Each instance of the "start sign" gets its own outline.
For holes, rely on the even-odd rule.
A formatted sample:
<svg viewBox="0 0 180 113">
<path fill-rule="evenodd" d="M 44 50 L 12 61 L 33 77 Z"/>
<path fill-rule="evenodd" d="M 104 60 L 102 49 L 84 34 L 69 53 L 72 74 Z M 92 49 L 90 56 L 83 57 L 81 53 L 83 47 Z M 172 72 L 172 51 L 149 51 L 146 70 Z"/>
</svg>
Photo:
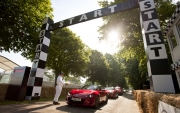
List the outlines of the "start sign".
<svg viewBox="0 0 180 113">
<path fill-rule="evenodd" d="M 87 21 L 98 18 L 112 14 L 120 12 L 129 10 L 134 8 L 138 8 L 139 4 L 138 5 L 138 0 L 127 0 L 127 1 L 114 5 L 110 6 L 100 9 L 90 12 L 76 16 L 65 20 L 63 20 L 54 24 L 51 27 L 50 25 L 50 30 L 53 30 L 61 28 L 75 24 Z"/>
<path fill-rule="evenodd" d="M 43 21 L 41 31 L 40 31 L 38 43 L 35 50 L 35 55 L 32 66 L 30 76 L 28 83 L 28 90 L 30 90 L 28 94 L 26 95 L 26 99 L 29 100 L 39 99 L 40 98 L 42 83 L 47 57 L 49 45 L 50 43 L 51 31 L 68 26 L 98 18 L 109 15 L 129 10 L 140 7 L 141 21 L 142 32 L 144 43 L 144 45 L 147 57 L 147 64 L 151 90 L 155 91 L 156 92 L 162 92 L 175 93 L 175 92 L 169 66 L 165 47 L 161 31 L 161 29 L 157 15 L 154 3 L 154 0 L 127 0 L 118 4 L 114 4 L 110 6 L 90 12 L 86 13 L 60 21 L 60 22 L 55 23 L 49 18 L 45 18 Z"/>
<path fill-rule="evenodd" d="M 172 80 L 172 76 L 170 70 L 167 56 L 166 49 L 164 43 L 163 37 L 161 31 L 161 29 L 157 15 L 155 7 L 154 0 L 139 0 L 141 15 L 141 22 L 142 32 L 145 50 L 146 51 L 147 61 L 148 72 L 150 83 L 151 90 L 155 91 L 156 92 L 168 92 L 175 93 L 174 85 Z"/>
</svg>

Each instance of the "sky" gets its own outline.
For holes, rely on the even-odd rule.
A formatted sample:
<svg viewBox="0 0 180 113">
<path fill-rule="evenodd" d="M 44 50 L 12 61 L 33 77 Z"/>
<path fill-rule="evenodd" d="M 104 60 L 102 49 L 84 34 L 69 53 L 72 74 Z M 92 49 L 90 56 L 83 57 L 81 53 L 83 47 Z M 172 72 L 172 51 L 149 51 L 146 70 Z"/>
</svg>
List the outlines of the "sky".
<svg viewBox="0 0 180 113">
<path fill-rule="evenodd" d="M 81 23 L 73 25 L 68 27 L 69 28 L 78 36 L 80 36 L 80 37 L 83 42 L 84 43 L 90 47 L 90 48 L 95 49 L 103 53 L 107 53 L 105 52 L 112 54 L 116 52 L 117 51 L 116 47 L 118 43 L 118 39 L 114 38 L 116 37 L 115 34 L 111 34 L 109 39 L 106 43 L 105 41 L 100 43 L 98 37 L 100 36 L 98 32 L 97 31 L 100 25 L 101 26 L 103 23 L 102 18 L 97 18 L 99 19 L 96 19 Z M 98 4 L 97 0 L 51 0 L 53 10 L 54 19 L 53 17 L 54 23 L 79 15 L 96 10 L 101 8 Z M 32 63 L 28 60 L 21 56 L 21 53 L 17 53 L 9 52 L 11 53 L 6 52 L 2 52 L 0 55 L 6 57 L 21 66 L 32 66 Z M 113 0 L 108 0 L 109 2 Z M 179 0 L 174 0 L 177 1 Z"/>
<path fill-rule="evenodd" d="M 98 4 L 97 0 L 51 0 L 53 11 L 54 19 L 53 17 L 54 23 L 79 15 L 96 10 L 101 8 Z M 73 25 L 68 27 L 69 28 L 78 36 L 81 38 L 82 42 L 89 46 L 90 48 L 95 49 L 103 53 L 107 53 L 105 52 L 111 53 L 115 53 L 112 50 L 113 45 L 109 45 L 108 47 L 108 44 L 104 42 L 100 43 L 98 37 L 99 37 L 99 33 L 97 32 L 99 25 L 100 27 L 103 23 L 102 18 L 97 18 L 99 19 L 96 19 L 81 23 Z M 4 56 L 13 61 L 21 66 L 32 66 L 32 64 L 30 60 L 28 60 L 21 56 L 21 53 L 17 53 L 9 52 L 11 53 L 6 52 L 2 52 L 0 55 Z M 112 0 L 108 0 L 110 1 Z M 114 48 L 113 50 L 115 50 Z"/>
</svg>

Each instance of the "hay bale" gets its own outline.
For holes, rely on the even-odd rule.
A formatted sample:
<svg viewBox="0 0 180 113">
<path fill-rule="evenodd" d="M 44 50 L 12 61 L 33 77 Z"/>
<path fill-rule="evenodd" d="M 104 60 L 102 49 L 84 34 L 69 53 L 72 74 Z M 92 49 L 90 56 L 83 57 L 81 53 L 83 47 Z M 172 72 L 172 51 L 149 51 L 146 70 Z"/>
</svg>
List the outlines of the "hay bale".
<svg viewBox="0 0 180 113">
<path fill-rule="evenodd" d="M 9 86 L 9 84 L 0 84 L 0 100 L 4 100 Z"/>
<path fill-rule="evenodd" d="M 165 94 L 159 99 L 162 101 L 175 107 L 180 109 L 180 94 Z"/>
<path fill-rule="evenodd" d="M 158 113 L 158 101 L 160 100 L 172 106 L 180 109 L 180 94 L 170 94 L 156 93 L 151 91 L 139 90 L 135 90 L 134 93 L 134 98 L 135 98 L 137 102 L 141 113 Z"/>
<path fill-rule="evenodd" d="M 136 101 L 137 101 L 137 95 L 138 91 L 134 90 L 133 93 L 134 91 L 133 95 Z"/>
<path fill-rule="evenodd" d="M 144 105 L 143 112 L 146 113 L 152 113 L 150 112 L 149 111 L 148 101 L 149 95 L 148 96 L 149 92 L 150 91 L 145 91 L 143 95 L 143 99 L 144 103 L 143 101 Z"/>
<path fill-rule="evenodd" d="M 41 98 L 52 97 L 54 97 L 55 93 L 56 92 L 55 87 L 45 86 L 43 86 L 41 92 Z M 67 93 L 73 88 L 62 88 L 61 96 L 62 95 L 67 95 Z"/>
<path fill-rule="evenodd" d="M 147 98 L 148 96 L 147 100 L 147 104 L 148 106 L 146 107 L 150 108 L 148 110 L 149 113 L 158 113 L 158 100 L 160 100 L 160 99 L 163 95 L 163 94 L 151 92 L 147 93 Z"/>
<path fill-rule="evenodd" d="M 75 88 L 63 88 L 62 94 L 65 95 L 67 95 L 70 90 Z"/>
<path fill-rule="evenodd" d="M 53 87 L 43 86 L 41 92 L 41 98 L 52 97 L 54 97 L 55 93 L 55 87 Z"/>
<path fill-rule="evenodd" d="M 141 107 L 141 98 L 140 91 L 136 90 L 134 92 L 134 96 L 138 105 L 140 112 L 141 113 L 143 113 L 143 111 Z"/>
<path fill-rule="evenodd" d="M 149 113 L 148 111 L 149 107 L 148 109 L 147 97 L 146 94 L 147 96 L 147 91 L 141 91 L 141 102 L 142 100 L 141 104 L 143 113 Z"/>
<path fill-rule="evenodd" d="M 148 112 L 147 108 L 148 109 L 147 105 L 147 101 L 146 92 L 148 91 L 139 90 L 135 90 L 134 92 L 134 96 L 136 100 L 139 107 L 140 112 L 143 113 L 148 113 L 147 110 Z"/>
</svg>

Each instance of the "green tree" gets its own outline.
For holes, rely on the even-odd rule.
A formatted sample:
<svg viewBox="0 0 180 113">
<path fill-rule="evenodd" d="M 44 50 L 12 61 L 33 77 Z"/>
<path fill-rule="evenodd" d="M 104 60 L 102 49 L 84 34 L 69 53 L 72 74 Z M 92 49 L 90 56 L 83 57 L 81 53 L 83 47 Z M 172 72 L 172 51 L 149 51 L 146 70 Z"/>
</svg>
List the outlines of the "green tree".
<svg viewBox="0 0 180 113">
<path fill-rule="evenodd" d="M 87 63 L 89 62 L 90 49 L 84 44 L 82 42 L 79 37 L 70 30 L 68 28 L 64 28 L 62 29 L 56 30 L 52 36 L 51 41 L 50 47 L 49 48 L 49 52 L 47 60 L 46 65 L 49 69 L 52 69 L 56 76 L 57 75 L 58 75 L 60 71 L 62 71 L 66 74 L 64 75 L 70 75 L 68 74 L 75 76 L 83 76 L 85 71 L 87 67 Z"/>
<path fill-rule="evenodd" d="M 86 81 L 84 85 L 91 85 L 93 83 L 91 81 L 87 80 Z"/>
<path fill-rule="evenodd" d="M 105 54 L 105 57 L 107 62 L 109 66 L 108 70 L 109 72 L 108 71 L 107 84 L 109 86 L 115 86 L 119 85 L 120 86 L 121 85 L 122 87 L 122 83 L 121 83 L 123 79 L 123 77 L 121 75 L 120 70 L 120 66 L 118 61 L 114 56 L 109 54 Z"/>
<path fill-rule="evenodd" d="M 88 63 L 88 67 L 86 71 L 86 76 L 88 77 L 88 81 L 91 81 L 93 85 L 96 82 L 100 83 L 101 85 L 105 85 L 107 80 L 108 70 L 108 65 L 105 58 L 102 53 L 98 52 L 97 50 L 93 50 L 91 56 L 88 58 L 90 58 L 90 62 Z"/>
<path fill-rule="evenodd" d="M 138 9 L 135 9 L 127 11 L 123 12 L 120 12 L 109 16 L 103 17 L 104 23 L 99 29 L 99 31 L 102 35 L 101 40 L 106 40 L 106 39 L 108 36 L 109 31 L 114 30 L 115 30 L 120 33 L 119 38 L 119 40 L 123 40 L 121 43 L 120 47 L 121 47 L 119 52 L 118 54 L 119 58 L 125 58 L 126 63 L 131 60 L 137 60 L 138 63 L 135 64 L 137 64 L 134 69 L 138 72 L 139 76 L 144 76 L 141 78 L 146 78 L 147 70 L 146 62 L 146 58 L 144 48 L 141 32 L 140 21 L 139 22 L 140 18 L 139 11 Z M 175 8 L 175 5 L 171 4 L 172 0 L 166 0 L 168 1 L 160 0 L 155 0 L 156 6 L 156 8 L 160 22 L 161 27 L 164 28 L 166 23 L 165 20 L 167 20 L 172 14 Z M 135 87 L 139 86 L 138 85 L 130 82 L 134 82 L 129 78 L 133 76 L 126 76 L 126 80 L 129 79 L 129 83 Z M 105 1 L 101 1 L 99 2 L 100 6 L 105 7 L 107 6 L 107 2 Z M 114 0 L 116 1 L 110 3 L 109 5 L 117 4 L 117 3 L 125 1 L 126 0 Z M 130 71 L 129 68 L 121 68 L 124 69 L 124 72 Z M 164 11 L 167 9 L 168 9 L 168 11 Z"/>
<path fill-rule="evenodd" d="M 0 3 L 0 26 L 1 24 L 0 31 L 0 48 L 5 51 L 12 51 L 16 52 L 23 51 L 27 51 L 35 48 L 36 44 L 37 44 L 38 36 L 42 22 L 43 19 L 47 16 L 52 17 L 52 11 L 51 4 L 50 0 L 1 0 Z"/>
<path fill-rule="evenodd" d="M 45 69 L 44 76 L 45 74 L 48 78 L 49 76 L 49 81 L 54 81 L 54 76 L 55 78 L 54 74 L 47 69 Z"/>
<path fill-rule="evenodd" d="M 80 80 L 76 77 L 72 77 L 66 76 L 64 78 L 65 80 L 71 82 L 69 83 L 77 84 L 81 84 Z"/>
<path fill-rule="evenodd" d="M 133 59 L 129 59 L 129 60 L 125 62 L 125 68 L 126 72 L 125 70 L 126 75 L 126 79 L 129 85 L 130 86 L 134 88 L 135 89 L 142 89 L 143 87 L 143 85 L 147 79 L 147 75 L 142 75 L 138 69 L 139 67 L 139 60 L 134 58 Z"/>
<path fill-rule="evenodd" d="M 160 26 L 164 29 L 166 25 L 167 21 L 166 23 L 166 20 L 170 20 L 169 19 L 173 13 L 176 7 L 176 5 L 171 3 L 173 2 L 171 1 L 175 1 L 173 0 L 155 0 L 155 4 L 158 15 L 158 17 L 160 22 Z"/>
</svg>

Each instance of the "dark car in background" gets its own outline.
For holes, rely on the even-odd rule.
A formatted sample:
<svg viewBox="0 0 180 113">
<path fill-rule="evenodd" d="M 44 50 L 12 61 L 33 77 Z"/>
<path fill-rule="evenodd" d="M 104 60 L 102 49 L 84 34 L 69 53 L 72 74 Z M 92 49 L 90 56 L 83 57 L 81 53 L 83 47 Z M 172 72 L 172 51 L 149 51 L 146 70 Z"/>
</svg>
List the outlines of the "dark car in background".
<svg viewBox="0 0 180 113">
<path fill-rule="evenodd" d="M 104 88 L 108 94 L 108 97 L 111 98 L 118 98 L 118 91 L 113 87 L 106 87 Z"/>
<path fill-rule="evenodd" d="M 99 104 L 103 102 L 107 103 L 108 101 L 108 93 L 104 90 L 101 89 L 101 86 L 93 85 L 85 85 L 85 86 L 79 89 L 72 89 L 72 90 L 68 92 L 68 94 L 66 98 L 66 101 L 68 105 L 78 105 L 87 106 L 91 106 L 95 108 L 98 108 Z"/>
<path fill-rule="evenodd" d="M 123 95 L 123 91 L 121 87 L 118 86 L 114 88 L 118 91 L 118 95 L 122 95 L 121 96 Z"/>
</svg>

